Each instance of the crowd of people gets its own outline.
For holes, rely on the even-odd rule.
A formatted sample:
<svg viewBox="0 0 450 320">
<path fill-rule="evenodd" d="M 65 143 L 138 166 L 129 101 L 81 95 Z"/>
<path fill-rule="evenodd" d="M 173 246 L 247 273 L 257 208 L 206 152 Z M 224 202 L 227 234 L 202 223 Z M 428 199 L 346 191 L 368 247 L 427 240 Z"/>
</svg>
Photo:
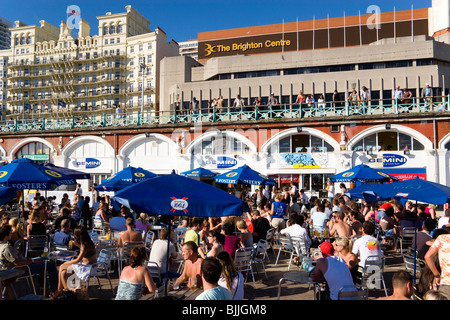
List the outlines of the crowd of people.
<svg viewBox="0 0 450 320">
<path fill-rule="evenodd" d="M 251 111 L 280 110 L 282 105 L 291 103 L 281 103 L 272 91 L 268 98 L 263 101 L 263 97 L 257 97 L 252 101 L 245 99 L 239 94 L 228 102 L 222 96 L 206 101 L 202 106 L 202 102 L 193 97 L 189 103 L 184 105 L 177 102 L 175 108 L 178 115 L 193 115 L 217 113 L 228 112 Z M 348 96 L 336 90 L 332 93 L 330 101 L 326 101 L 324 94 L 307 94 L 300 90 L 297 96 L 292 101 L 292 108 L 297 109 L 304 107 L 315 107 L 324 112 L 327 107 L 343 107 L 347 104 L 352 107 L 361 107 L 361 113 L 365 113 L 365 108 L 371 104 L 372 100 L 370 91 L 366 86 L 362 86 L 358 91 L 355 87 L 349 92 Z M 428 108 L 433 101 L 434 94 L 430 84 L 426 83 L 415 98 L 410 88 L 402 88 L 398 84 L 392 91 L 392 97 L 388 98 L 389 102 L 384 101 L 380 104 L 396 104 L 405 106 L 408 110 L 403 112 L 407 112 L 412 104 L 414 98 L 418 102 L 424 103 Z M 326 115 L 321 112 L 321 116 Z M 379 97 L 383 100 L 386 98 Z"/>
<path fill-rule="evenodd" d="M 50 260 L 47 266 L 51 299 L 62 299 L 67 296 L 69 275 L 73 272 L 82 280 L 86 280 L 98 255 L 96 245 L 89 233 L 95 225 L 94 221 L 101 221 L 105 233 L 118 232 L 117 244 L 119 248 L 129 241 L 141 241 L 142 245 L 133 249 L 128 263 L 121 271 L 116 299 L 138 299 L 144 295 L 156 291 L 156 285 L 160 285 L 145 265 L 145 261 L 156 261 L 163 278 L 173 279 L 173 288 L 184 284 L 190 288 L 201 288 L 205 291 L 196 299 L 225 299 L 242 300 L 244 296 L 244 277 L 234 264 L 236 249 L 253 247 L 262 239 L 266 240 L 269 229 L 303 242 L 307 252 L 314 252 L 315 265 L 310 275 L 314 281 L 327 283 L 325 297 L 336 300 L 339 289 L 344 285 L 360 283 L 365 262 L 369 256 L 382 256 L 382 247 L 393 248 L 404 227 L 416 227 L 417 231 L 414 242 L 417 256 L 423 267 L 420 278 L 416 285 L 410 283 L 408 275 L 398 272 L 393 280 L 393 295 L 386 298 L 442 299 L 449 297 L 450 275 L 448 260 L 450 237 L 450 209 L 446 209 L 444 217 L 437 218 L 435 206 L 408 202 L 403 205 L 395 200 L 373 203 L 353 201 L 346 196 L 347 188 L 345 184 L 340 184 L 337 192 L 333 183 L 327 183 L 328 197 L 323 199 L 310 199 L 303 189 L 299 190 L 295 182 L 291 182 L 288 187 L 260 187 L 251 192 L 244 186 L 237 195 L 233 189 L 228 190 L 246 202 L 247 208 L 242 217 L 192 218 L 181 216 L 160 216 L 157 222 L 163 227 L 149 252 L 145 247 L 143 241 L 152 224 L 147 213 L 136 214 L 124 206 L 116 210 L 107 195 L 98 196 L 91 205 L 89 197 L 83 197 L 82 191 L 77 191 L 71 202 L 66 193 L 58 205 L 52 197 L 45 198 L 37 194 L 27 206 L 22 225 L 17 217 L 11 218 L 6 214 L 2 215 L 0 230 L 0 260 L 5 268 L 27 265 L 32 273 L 38 275 L 39 284 L 43 285 L 43 259 L 27 256 L 23 244 L 28 238 L 37 235 L 47 235 L 53 245 L 69 247 L 77 252 L 76 257 L 59 265 Z M 180 273 L 173 271 L 174 261 L 181 256 L 184 261 L 183 269 Z M 55 209 L 59 210 L 56 217 L 51 214 Z M 169 233 L 170 226 L 177 227 Z M 177 235 L 182 234 L 181 240 Z"/>
</svg>

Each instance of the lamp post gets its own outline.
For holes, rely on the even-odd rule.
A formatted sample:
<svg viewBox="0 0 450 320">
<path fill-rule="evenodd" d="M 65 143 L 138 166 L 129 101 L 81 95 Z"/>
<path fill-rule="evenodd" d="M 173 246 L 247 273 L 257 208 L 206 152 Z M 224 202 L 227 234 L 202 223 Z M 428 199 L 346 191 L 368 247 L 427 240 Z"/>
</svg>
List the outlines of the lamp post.
<svg viewBox="0 0 450 320">
<path fill-rule="evenodd" d="M 148 67 L 145 64 L 145 57 L 141 57 L 143 58 L 141 65 L 140 63 L 140 70 L 142 73 L 142 99 L 141 110 L 141 114 L 143 117 L 144 109 L 144 87 L 145 73 L 145 69 L 146 71 Z"/>
</svg>

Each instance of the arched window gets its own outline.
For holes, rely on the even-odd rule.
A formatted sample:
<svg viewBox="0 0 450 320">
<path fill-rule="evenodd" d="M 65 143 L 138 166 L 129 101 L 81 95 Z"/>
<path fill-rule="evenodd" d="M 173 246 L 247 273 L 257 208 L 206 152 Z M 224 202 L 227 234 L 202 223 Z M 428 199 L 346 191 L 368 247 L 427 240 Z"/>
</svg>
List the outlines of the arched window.
<svg viewBox="0 0 450 320">
<path fill-rule="evenodd" d="M 446 143 L 444 147 L 446 149 L 450 151 L 450 141 Z"/>
<path fill-rule="evenodd" d="M 236 138 L 223 133 L 224 134 L 215 135 L 202 139 L 201 146 L 199 145 L 191 150 L 193 154 L 211 155 L 230 154 L 246 154 L 250 153 L 250 147 L 240 140 Z"/>
<path fill-rule="evenodd" d="M 50 155 L 51 149 L 46 145 L 40 142 L 32 142 L 23 146 L 15 154 L 16 158 L 23 158 L 27 157 L 37 161 L 38 163 L 42 163 L 46 162 L 50 160 Z M 42 157 L 37 157 L 35 156 L 39 155 Z M 41 160 L 38 159 L 43 159 Z"/>
<path fill-rule="evenodd" d="M 334 149 L 328 142 L 321 138 L 313 135 L 305 134 L 296 134 L 280 139 L 277 145 L 276 141 L 272 146 L 271 151 L 281 153 L 297 153 L 330 152 L 334 152 Z"/>
<path fill-rule="evenodd" d="M 406 134 L 392 131 L 383 131 L 367 136 L 356 143 L 353 148 L 353 151 L 381 151 L 379 152 L 388 151 L 402 151 L 406 149 L 413 151 L 419 151 L 425 149 L 424 145 L 414 138 Z"/>
</svg>

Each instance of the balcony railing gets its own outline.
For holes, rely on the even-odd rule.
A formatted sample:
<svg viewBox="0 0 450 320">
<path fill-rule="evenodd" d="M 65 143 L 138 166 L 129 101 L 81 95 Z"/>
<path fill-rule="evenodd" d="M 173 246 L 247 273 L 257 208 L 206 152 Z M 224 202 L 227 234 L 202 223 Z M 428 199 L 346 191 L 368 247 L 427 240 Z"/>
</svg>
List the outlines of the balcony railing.
<svg viewBox="0 0 450 320">
<path fill-rule="evenodd" d="M 28 110 L 26 115 L 22 113 L 8 114 L 12 119 L 0 121 L 0 130 L 6 132 L 52 130 L 65 130 L 65 129 L 124 126 L 184 124 L 190 125 L 195 122 L 210 123 L 225 122 L 271 120 L 278 120 L 288 119 L 297 120 L 319 118 L 326 121 L 332 117 L 390 115 L 394 115 L 402 113 L 416 114 L 421 113 L 450 112 L 450 96 L 440 97 L 440 102 L 424 101 L 416 102 L 414 98 L 412 103 L 400 104 L 395 101 L 391 104 L 351 106 L 347 104 L 340 106 L 329 104 L 325 106 L 320 106 L 316 103 L 311 105 L 296 104 L 273 106 L 268 105 L 256 107 L 252 106 L 239 109 L 226 108 L 220 112 L 210 109 L 158 112 L 148 106 L 143 107 L 145 112 L 141 113 L 140 107 L 125 107 L 124 112 L 118 115 L 115 107 L 101 107 L 83 106 L 84 111 L 77 107 L 73 108 L 63 108 L 56 110 L 56 104 L 53 110 L 41 109 L 38 113 L 36 109 L 32 112 Z"/>
</svg>

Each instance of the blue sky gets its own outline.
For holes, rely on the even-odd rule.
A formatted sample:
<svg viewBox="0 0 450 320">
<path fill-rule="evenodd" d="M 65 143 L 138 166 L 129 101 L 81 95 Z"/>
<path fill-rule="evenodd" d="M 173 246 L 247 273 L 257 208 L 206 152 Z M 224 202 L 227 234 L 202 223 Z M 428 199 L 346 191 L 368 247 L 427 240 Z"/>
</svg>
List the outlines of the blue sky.
<svg viewBox="0 0 450 320">
<path fill-rule="evenodd" d="M 284 22 L 293 22 L 297 20 L 312 20 L 314 15 L 317 19 L 326 18 L 328 13 L 330 17 L 342 17 L 345 10 L 346 16 L 357 15 L 359 10 L 364 14 L 370 5 L 378 5 L 382 12 L 392 12 L 395 6 L 396 10 L 409 10 L 413 4 L 414 8 L 424 8 L 431 7 L 431 0 L 404 0 L 400 1 L 386 0 L 348 0 L 344 1 L 320 0 L 226 0 L 160 0 L 156 1 L 86 0 L 75 0 L 71 1 L 59 0 L 48 0 L 44 1 L 34 0 L 17 0 L 8 1 L 8 5 L 3 5 L 0 14 L 4 18 L 12 22 L 19 20 L 26 24 L 32 24 L 39 25 L 39 20 L 45 20 L 58 27 L 61 21 L 66 19 L 66 8 L 70 5 L 80 6 L 82 18 L 90 23 L 91 31 L 91 36 L 98 33 L 96 16 L 103 15 L 107 12 L 118 13 L 125 12 L 125 6 L 130 4 L 151 22 L 150 29 L 154 31 L 157 26 L 165 31 L 169 38 L 179 42 L 197 38 L 197 34 L 201 32 L 278 23 Z"/>
</svg>

